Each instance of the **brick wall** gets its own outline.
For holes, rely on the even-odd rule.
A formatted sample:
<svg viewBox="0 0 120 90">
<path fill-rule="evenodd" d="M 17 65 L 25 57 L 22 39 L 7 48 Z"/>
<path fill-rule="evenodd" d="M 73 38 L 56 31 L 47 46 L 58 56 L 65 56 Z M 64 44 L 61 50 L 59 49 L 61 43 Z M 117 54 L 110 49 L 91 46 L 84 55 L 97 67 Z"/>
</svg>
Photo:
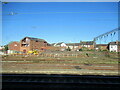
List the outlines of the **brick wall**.
<svg viewBox="0 0 120 90">
<path fill-rule="evenodd" d="M 24 47 L 26 46 L 22 46 L 22 40 L 20 40 L 20 50 L 21 52 L 26 51 L 26 52 L 31 50 L 31 47 L 30 46 Z M 30 41 L 30 43 L 31 43 L 31 42 Z"/>
<path fill-rule="evenodd" d="M 33 41 L 31 40 L 30 48 L 31 47 L 30 49 L 32 50 L 36 49 L 41 50 L 42 47 L 46 47 L 47 45 L 48 44 L 43 41 L 39 42 Z"/>
<path fill-rule="evenodd" d="M 12 42 L 9 44 L 8 45 L 9 50 L 20 51 L 20 43 L 16 42 Z"/>
<path fill-rule="evenodd" d="M 22 53 L 25 49 L 26 53 L 28 51 L 38 49 L 36 50 L 41 50 L 42 47 L 47 47 L 47 42 L 43 41 L 38 41 L 30 40 L 29 46 L 25 47 L 26 46 L 22 46 L 22 39 L 20 42 L 20 51 L 22 51 Z"/>
<path fill-rule="evenodd" d="M 107 46 L 100 46 L 101 51 L 102 50 L 106 50 L 107 48 Z"/>
<path fill-rule="evenodd" d="M 93 49 L 94 49 L 94 45 L 85 45 L 87 46 L 80 45 L 79 48 L 81 48 L 85 47 L 90 50 Z"/>
</svg>

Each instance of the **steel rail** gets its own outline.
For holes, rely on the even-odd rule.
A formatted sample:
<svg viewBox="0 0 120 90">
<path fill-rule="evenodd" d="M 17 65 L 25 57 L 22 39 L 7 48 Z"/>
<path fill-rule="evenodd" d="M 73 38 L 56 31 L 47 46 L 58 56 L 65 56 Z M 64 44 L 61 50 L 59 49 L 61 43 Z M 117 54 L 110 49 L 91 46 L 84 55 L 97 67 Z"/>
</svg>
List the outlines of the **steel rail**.
<svg viewBox="0 0 120 90">
<path fill-rule="evenodd" d="M 44 75 L 38 74 L 4 74 L 2 75 L 3 79 L 2 81 L 3 83 L 3 88 L 22 88 L 20 87 L 25 88 L 44 88 L 44 89 L 49 87 L 52 88 L 62 88 L 60 87 L 67 88 L 99 88 L 97 87 L 102 88 L 100 87 L 107 88 L 118 88 L 120 83 L 119 78 L 119 76 L 97 76 L 91 75 L 93 76 L 87 75 L 54 75 L 50 74 L 52 75 L 42 74 Z"/>
</svg>

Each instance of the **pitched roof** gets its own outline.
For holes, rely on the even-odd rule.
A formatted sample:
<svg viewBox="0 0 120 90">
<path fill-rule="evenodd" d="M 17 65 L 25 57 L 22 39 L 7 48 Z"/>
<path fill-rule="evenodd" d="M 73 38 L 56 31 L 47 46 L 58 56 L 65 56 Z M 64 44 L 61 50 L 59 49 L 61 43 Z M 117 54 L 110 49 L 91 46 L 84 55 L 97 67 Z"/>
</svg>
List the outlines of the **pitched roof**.
<svg viewBox="0 0 120 90">
<path fill-rule="evenodd" d="M 65 45 L 70 46 L 79 46 L 81 44 L 79 43 L 68 43 Z"/>
<path fill-rule="evenodd" d="M 16 41 L 12 41 L 7 44 L 15 43 L 14 42 L 19 44 L 21 42 Z"/>
<path fill-rule="evenodd" d="M 52 46 L 54 46 L 55 43 L 51 43 L 53 44 L 49 44 Z"/>
<path fill-rule="evenodd" d="M 108 46 L 108 44 L 98 44 L 95 46 Z"/>
<path fill-rule="evenodd" d="M 117 45 L 117 43 L 115 42 L 110 42 L 109 45 Z"/>
<path fill-rule="evenodd" d="M 30 40 L 39 41 L 39 42 L 43 41 L 47 42 L 43 39 L 36 38 L 30 37 L 26 37 L 24 38 L 29 38 Z"/>
<path fill-rule="evenodd" d="M 60 45 L 65 42 L 60 42 L 58 43 L 56 44 L 58 45 Z"/>
<path fill-rule="evenodd" d="M 56 45 L 60 45 L 65 42 L 58 42 L 60 43 L 56 43 Z"/>
<path fill-rule="evenodd" d="M 80 44 L 83 45 L 93 45 L 94 43 L 94 41 L 81 41 Z"/>
<path fill-rule="evenodd" d="M 51 46 L 51 44 L 47 43 L 48 46 Z"/>
</svg>

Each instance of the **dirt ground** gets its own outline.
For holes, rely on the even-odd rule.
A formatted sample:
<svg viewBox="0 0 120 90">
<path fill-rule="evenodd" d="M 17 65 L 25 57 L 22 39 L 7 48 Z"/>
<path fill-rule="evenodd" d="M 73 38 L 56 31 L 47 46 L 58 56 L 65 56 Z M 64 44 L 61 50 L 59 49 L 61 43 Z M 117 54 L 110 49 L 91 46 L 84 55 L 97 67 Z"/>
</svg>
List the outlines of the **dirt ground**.
<svg viewBox="0 0 120 90">
<path fill-rule="evenodd" d="M 27 73 L 31 73 L 48 74 L 69 74 L 86 75 L 117 75 L 119 74 L 118 65 L 118 58 L 112 58 L 103 56 L 99 56 L 95 57 L 94 56 L 86 57 L 55 57 L 31 56 L 21 56 L 17 55 L 19 56 L 8 56 L 2 57 L 2 62 L 1 60 L 2 66 L 2 72 L 0 73 L 22 73 L 20 74 Z"/>
</svg>

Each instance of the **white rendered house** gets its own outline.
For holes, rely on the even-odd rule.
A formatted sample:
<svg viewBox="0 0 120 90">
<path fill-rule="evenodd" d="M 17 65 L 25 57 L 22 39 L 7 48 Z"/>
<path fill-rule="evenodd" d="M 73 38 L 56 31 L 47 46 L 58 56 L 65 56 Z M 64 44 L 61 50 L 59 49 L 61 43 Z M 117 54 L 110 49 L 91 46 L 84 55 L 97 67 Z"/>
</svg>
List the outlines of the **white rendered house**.
<svg viewBox="0 0 120 90">
<path fill-rule="evenodd" d="M 115 42 L 111 42 L 107 45 L 109 45 L 109 51 L 112 52 L 118 52 L 119 48 L 118 49 L 119 42 L 117 41 Z"/>
<path fill-rule="evenodd" d="M 112 52 L 118 52 L 118 46 L 116 45 L 109 45 L 109 51 Z"/>
</svg>

